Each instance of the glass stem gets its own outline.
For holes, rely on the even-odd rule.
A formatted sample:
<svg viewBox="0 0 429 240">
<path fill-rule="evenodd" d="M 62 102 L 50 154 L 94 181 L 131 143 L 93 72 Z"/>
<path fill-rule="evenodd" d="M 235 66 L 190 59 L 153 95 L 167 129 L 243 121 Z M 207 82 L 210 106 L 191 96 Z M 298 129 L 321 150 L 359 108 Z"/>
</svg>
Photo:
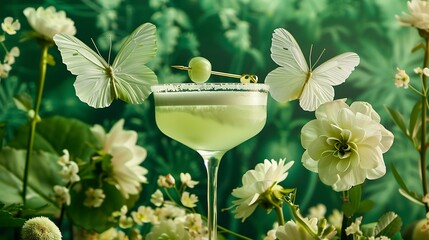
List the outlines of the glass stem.
<svg viewBox="0 0 429 240">
<path fill-rule="evenodd" d="M 226 151 L 205 151 L 199 150 L 198 152 L 204 160 L 205 165 L 207 172 L 208 179 L 207 180 L 207 196 L 208 210 L 207 217 L 208 215 L 208 220 L 209 240 L 217 240 L 217 180 L 218 170 L 220 163 L 221 159 Z"/>
</svg>

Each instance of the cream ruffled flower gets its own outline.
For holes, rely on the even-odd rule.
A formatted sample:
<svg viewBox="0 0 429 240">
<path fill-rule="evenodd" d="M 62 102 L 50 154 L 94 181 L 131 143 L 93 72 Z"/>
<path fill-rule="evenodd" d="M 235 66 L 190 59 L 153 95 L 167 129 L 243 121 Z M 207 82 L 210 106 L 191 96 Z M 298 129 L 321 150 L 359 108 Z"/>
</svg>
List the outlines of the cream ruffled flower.
<svg viewBox="0 0 429 240">
<path fill-rule="evenodd" d="M 402 12 L 403 16 L 402 17 L 395 15 L 396 19 L 403 25 L 405 26 L 409 26 L 424 30 L 429 30 L 429 5 L 427 1 L 417 0 L 407 1 L 407 5 L 409 12 L 409 14 Z"/>
<path fill-rule="evenodd" d="M 24 14 L 33 30 L 42 36 L 46 40 L 52 41 L 54 35 L 58 33 L 65 33 L 71 35 L 76 35 L 76 29 L 72 20 L 66 17 L 66 13 L 63 11 L 56 11 L 55 7 L 51 6 L 47 8 L 40 7 L 36 9 L 31 7 L 24 9 Z"/>
<path fill-rule="evenodd" d="M 371 179 L 376 179 L 382 177 L 386 171 L 386 167 L 383 158 L 383 154 L 391 147 L 394 137 L 392 133 L 384 128 L 380 123 L 380 118 L 369 103 L 363 102 L 355 102 L 350 106 L 346 105 L 345 100 L 336 100 L 322 105 L 315 111 L 316 119 L 309 122 L 302 128 L 301 135 L 301 141 L 302 145 L 306 150 L 302 157 L 302 161 L 305 167 L 310 170 L 319 174 L 321 181 L 327 185 L 332 186 L 335 191 L 344 191 L 349 189 L 364 182 L 366 178 Z"/>
<path fill-rule="evenodd" d="M 107 180 L 118 188 L 126 199 L 130 194 L 134 195 L 139 193 L 141 183 L 147 182 L 146 175 L 148 171 L 140 165 L 145 159 L 147 154 L 146 149 L 140 146 L 136 145 L 137 139 L 137 133 L 134 131 L 128 131 L 123 129 L 124 121 L 122 118 L 113 126 L 109 133 L 106 134 L 103 128 L 99 125 L 95 125 L 91 130 L 103 147 L 104 152 L 109 154 L 112 156 L 111 163 L 111 170 L 110 175 Z"/>
<path fill-rule="evenodd" d="M 250 170 L 245 173 L 242 178 L 242 187 L 234 189 L 232 195 L 239 199 L 232 201 L 236 209 L 232 212 L 235 213 L 235 218 L 242 218 L 243 221 L 252 214 L 258 205 L 257 202 L 260 196 L 264 194 L 268 190 L 274 191 L 283 189 L 278 183 L 279 183 L 286 179 L 288 171 L 293 164 L 293 161 L 286 163 L 285 159 L 280 159 L 278 163 L 274 160 L 269 161 L 267 159 L 262 163 L 257 164 L 254 170 Z"/>
</svg>

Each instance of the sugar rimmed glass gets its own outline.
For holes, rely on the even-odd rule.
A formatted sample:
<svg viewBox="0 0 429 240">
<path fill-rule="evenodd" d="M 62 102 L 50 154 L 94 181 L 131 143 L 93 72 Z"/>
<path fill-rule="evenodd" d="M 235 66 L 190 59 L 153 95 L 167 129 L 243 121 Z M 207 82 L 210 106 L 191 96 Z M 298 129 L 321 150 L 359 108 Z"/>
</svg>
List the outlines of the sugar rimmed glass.
<svg viewBox="0 0 429 240">
<path fill-rule="evenodd" d="M 155 118 L 158 128 L 166 135 L 198 152 L 203 159 L 207 172 L 207 199 L 209 239 L 213 240 L 217 239 L 217 210 L 216 201 L 218 168 L 223 155 L 229 150 L 254 136 L 262 130 L 266 121 L 266 110 L 268 90 L 268 85 L 264 84 L 244 83 L 207 83 L 203 84 L 183 83 L 181 84 L 162 84 L 152 86 L 155 104 Z"/>
</svg>

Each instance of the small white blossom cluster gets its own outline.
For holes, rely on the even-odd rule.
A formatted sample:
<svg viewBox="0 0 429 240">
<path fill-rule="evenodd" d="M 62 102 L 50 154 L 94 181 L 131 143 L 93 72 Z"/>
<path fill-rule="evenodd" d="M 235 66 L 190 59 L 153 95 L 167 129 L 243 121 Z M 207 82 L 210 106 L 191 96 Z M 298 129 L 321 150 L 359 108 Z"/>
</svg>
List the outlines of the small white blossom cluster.
<svg viewBox="0 0 429 240">
<path fill-rule="evenodd" d="M 20 23 L 18 19 L 15 20 L 11 17 L 6 17 L 1 24 L 1 27 L 4 33 L 0 35 L 0 44 L 5 52 L 5 54 L 3 60 L 0 60 L 0 80 L 8 77 L 9 76 L 9 72 L 12 70 L 12 66 L 15 62 L 15 58 L 19 56 L 20 52 L 19 48 L 15 46 L 10 49 L 8 49 L 5 43 L 7 34 L 8 35 L 14 35 L 19 31 L 21 27 Z"/>
<path fill-rule="evenodd" d="M 139 206 L 136 210 L 129 212 L 127 207 L 123 206 L 120 211 L 113 213 L 113 218 L 118 221 L 120 227 L 124 229 L 131 229 L 134 233 L 138 232 L 139 227 L 147 224 L 151 224 L 151 230 L 144 238 L 149 240 L 156 239 L 181 239 L 185 240 L 189 239 L 207 239 L 208 230 L 200 214 L 190 213 L 185 209 L 195 207 L 198 199 L 195 195 L 185 191 L 187 187 L 192 188 L 199 182 L 192 180 L 190 173 L 180 173 L 181 184 L 181 188 L 176 188 L 174 177 L 170 174 L 158 177 L 158 185 L 165 190 L 173 188 L 181 195 L 180 200 L 181 205 L 173 200 L 165 200 L 162 191 L 158 188 L 151 196 L 151 203 L 156 207 L 143 206 Z M 117 235 L 119 231 L 114 231 L 110 229 L 108 232 L 113 235 Z M 168 194 L 169 198 L 172 195 Z"/>
<path fill-rule="evenodd" d="M 74 183 L 80 181 L 80 178 L 78 174 L 79 170 L 78 166 L 75 161 L 70 161 L 70 155 L 68 149 L 63 149 L 63 155 L 59 157 L 57 163 L 62 167 L 59 173 L 62 176 L 63 180 L 69 187 L 58 185 L 53 186 L 54 193 L 54 197 L 58 205 L 62 206 L 63 204 L 70 205 L 71 201 L 70 193 L 69 192 L 69 188 L 73 182 Z"/>
<path fill-rule="evenodd" d="M 70 160 L 70 155 L 68 150 L 64 148 L 63 155 L 57 160 L 58 164 L 62 167 L 59 173 L 60 173 L 66 186 L 56 185 L 54 187 L 54 197 L 60 207 L 63 204 L 70 205 L 71 201 L 70 190 L 74 183 L 80 182 L 80 177 L 78 174 L 79 168 L 76 162 Z M 96 208 L 101 206 L 106 196 L 105 195 L 102 189 L 96 189 L 89 187 L 85 192 L 86 197 L 83 203 L 84 206 L 88 207 L 92 207 Z"/>
</svg>

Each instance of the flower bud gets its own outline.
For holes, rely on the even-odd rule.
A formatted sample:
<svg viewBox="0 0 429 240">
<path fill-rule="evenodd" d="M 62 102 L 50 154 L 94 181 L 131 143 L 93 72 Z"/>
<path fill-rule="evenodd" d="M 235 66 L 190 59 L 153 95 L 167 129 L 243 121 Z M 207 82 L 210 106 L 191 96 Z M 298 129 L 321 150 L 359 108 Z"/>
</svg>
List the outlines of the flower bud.
<svg viewBox="0 0 429 240">
<path fill-rule="evenodd" d="M 49 218 L 45 217 L 35 217 L 26 221 L 23 226 L 21 233 L 22 240 L 58 240 L 63 238 L 59 229 Z"/>
<path fill-rule="evenodd" d="M 168 174 L 164 176 L 159 176 L 157 183 L 159 187 L 168 188 L 173 188 L 175 185 L 175 181 L 174 177 L 170 174 Z"/>
</svg>

